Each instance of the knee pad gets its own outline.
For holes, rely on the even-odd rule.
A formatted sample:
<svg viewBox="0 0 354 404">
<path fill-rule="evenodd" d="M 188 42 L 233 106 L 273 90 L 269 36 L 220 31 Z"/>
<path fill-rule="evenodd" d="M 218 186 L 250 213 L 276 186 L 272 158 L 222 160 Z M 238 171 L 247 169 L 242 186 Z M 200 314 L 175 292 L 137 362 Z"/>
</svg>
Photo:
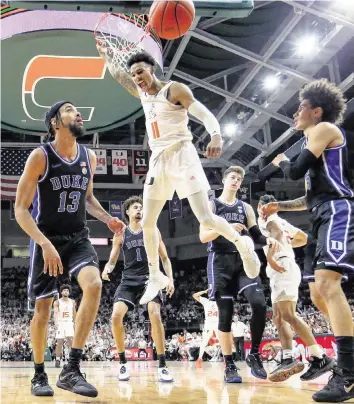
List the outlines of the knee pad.
<svg viewBox="0 0 354 404">
<path fill-rule="evenodd" d="M 218 305 L 219 317 L 218 330 L 222 332 L 231 332 L 231 328 L 233 312 L 233 300 L 231 299 L 222 299 L 219 294 L 217 294 L 216 299 L 217 307 Z"/>
</svg>

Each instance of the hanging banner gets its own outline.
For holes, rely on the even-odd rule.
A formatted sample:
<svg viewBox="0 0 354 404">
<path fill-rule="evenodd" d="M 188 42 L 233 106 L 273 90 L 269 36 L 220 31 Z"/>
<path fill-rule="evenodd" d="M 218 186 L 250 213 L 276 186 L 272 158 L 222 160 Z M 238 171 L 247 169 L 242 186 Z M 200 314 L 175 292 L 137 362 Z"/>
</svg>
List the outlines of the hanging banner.
<svg viewBox="0 0 354 404">
<path fill-rule="evenodd" d="M 170 219 L 180 218 L 183 216 L 182 213 L 182 201 L 178 198 L 179 197 L 175 194 L 172 200 L 169 201 L 169 205 Z"/>
<path fill-rule="evenodd" d="M 112 150 L 112 174 L 115 175 L 128 175 L 128 165 L 127 150 Z"/>
<path fill-rule="evenodd" d="M 238 199 L 246 203 L 251 203 L 251 197 L 250 192 L 251 194 L 251 189 L 250 184 L 246 184 L 248 185 L 242 185 L 239 190 L 238 193 Z"/>
<path fill-rule="evenodd" d="M 96 175 L 101 174 L 107 174 L 107 152 L 106 150 L 98 149 L 93 149 L 94 153 L 95 152 L 97 160 L 96 172 L 95 173 Z"/>
<path fill-rule="evenodd" d="M 149 151 L 145 150 L 133 150 L 133 175 L 143 175 L 147 174 L 149 165 Z"/>
<path fill-rule="evenodd" d="M 109 212 L 111 216 L 119 218 L 121 221 L 122 219 L 122 201 L 109 201 Z"/>
</svg>

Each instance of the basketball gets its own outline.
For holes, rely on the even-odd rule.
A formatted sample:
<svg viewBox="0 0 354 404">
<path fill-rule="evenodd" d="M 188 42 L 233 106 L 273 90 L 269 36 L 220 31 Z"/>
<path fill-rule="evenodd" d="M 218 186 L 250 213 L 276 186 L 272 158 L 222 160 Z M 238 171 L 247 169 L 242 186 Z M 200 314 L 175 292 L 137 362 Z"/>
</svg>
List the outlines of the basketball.
<svg viewBox="0 0 354 404">
<path fill-rule="evenodd" d="M 149 24 L 156 32 L 160 38 L 171 40 L 181 37 L 189 30 L 194 20 L 195 14 L 195 8 L 192 0 L 155 0 L 150 10 L 149 17 Z"/>
</svg>

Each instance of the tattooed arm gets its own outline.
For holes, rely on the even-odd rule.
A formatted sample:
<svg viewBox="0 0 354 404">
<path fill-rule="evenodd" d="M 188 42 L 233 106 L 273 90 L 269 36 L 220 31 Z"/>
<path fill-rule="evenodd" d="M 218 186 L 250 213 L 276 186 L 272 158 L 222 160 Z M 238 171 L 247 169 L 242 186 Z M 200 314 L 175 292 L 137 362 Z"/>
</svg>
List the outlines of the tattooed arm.
<svg viewBox="0 0 354 404">
<path fill-rule="evenodd" d="M 299 211 L 306 210 L 307 208 L 307 201 L 306 194 L 305 196 L 298 198 L 294 200 L 278 202 L 271 202 L 267 204 L 262 206 L 260 210 L 261 212 L 261 216 L 264 220 L 265 219 L 274 214 L 280 211 Z"/>
<path fill-rule="evenodd" d="M 109 71 L 113 78 L 115 78 L 117 82 L 121 84 L 130 94 L 138 98 L 140 98 L 138 93 L 137 88 L 132 79 L 128 73 L 122 69 L 116 67 L 109 63 L 109 57 L 107 54 L 107 49 L 97 44 L 97 49 L 100 55 L 104 60 Z"/>
</svg>

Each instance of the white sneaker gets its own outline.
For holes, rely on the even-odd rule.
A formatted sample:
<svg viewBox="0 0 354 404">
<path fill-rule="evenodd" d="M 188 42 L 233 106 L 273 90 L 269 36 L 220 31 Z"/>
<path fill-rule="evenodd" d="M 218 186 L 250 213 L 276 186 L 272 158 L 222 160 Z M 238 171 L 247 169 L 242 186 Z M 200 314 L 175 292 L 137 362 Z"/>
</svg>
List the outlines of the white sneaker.
<svg viewBox="0 0 354 404">
<path fill-rule="evenodd" d="M 163 274 L 159 271 L 156 274 L 150 275 L 148 282 L 147 287 L 144 293 L 139 302 L 141 305 L 146 304 L 151 301 L 157 296 L 159 291 L 167 287 L 169 283 L 169 278 Z"/>
<path fill-rule="evenodd" d="M 126 381 L 130 380 L 130 372 L 129 367 L 127 363 L 123 364 L 120 364 L 119 372 L 119 376 L 118 377 L 119 381 Z"/>
<path fill-rule="evenodd" d="M 253 241 L 249 236 L 241 236 L 239 240 L 235 242 L 238 251 L 243 262 L 243 267 L 246 274 L 250 279 L 254 279 L 259 275 L 261 264 L 257 254 L 256 254 Z"/>
<path fill-rule="evenodd" d="M 158 368 L 158 381 L 163 382 L 173 382 L 173 377 L 171 376 L 167 367 L 163 367 L 165 368 Z"/>
</svg>

